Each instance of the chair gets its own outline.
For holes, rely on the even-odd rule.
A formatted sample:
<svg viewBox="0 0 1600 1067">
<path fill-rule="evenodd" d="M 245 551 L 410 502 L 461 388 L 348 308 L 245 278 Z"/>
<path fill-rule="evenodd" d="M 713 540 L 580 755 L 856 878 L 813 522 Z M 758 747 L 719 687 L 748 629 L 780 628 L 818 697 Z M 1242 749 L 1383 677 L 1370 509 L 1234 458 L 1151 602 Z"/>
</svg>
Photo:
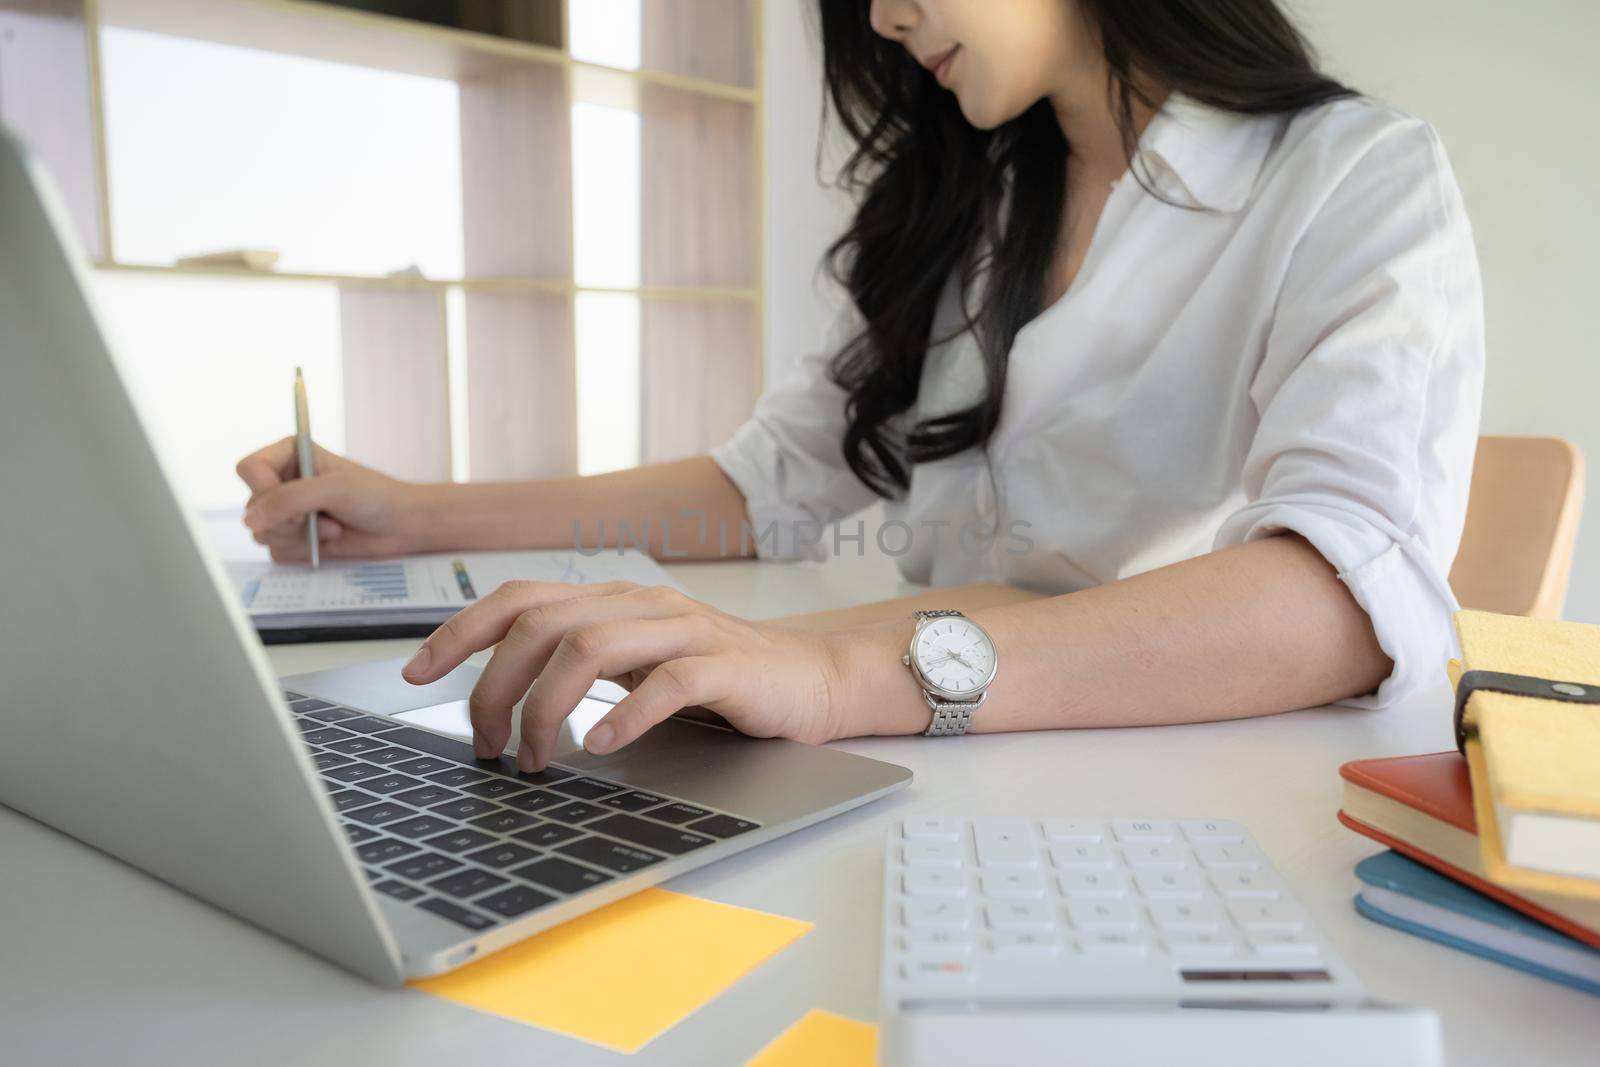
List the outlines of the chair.
<svg viewBox="0 0 1600 1067">
<path fill-rule="evenodd" d="M 1536 618 L 1559 618 L 1564 604 L 1583 499 L 1584 459 L 1576 445 L 1558 438 L 1484 436 L 1479 438 L 1463 537 L 1449 579 L 1461 607 Z"/>
</svg>

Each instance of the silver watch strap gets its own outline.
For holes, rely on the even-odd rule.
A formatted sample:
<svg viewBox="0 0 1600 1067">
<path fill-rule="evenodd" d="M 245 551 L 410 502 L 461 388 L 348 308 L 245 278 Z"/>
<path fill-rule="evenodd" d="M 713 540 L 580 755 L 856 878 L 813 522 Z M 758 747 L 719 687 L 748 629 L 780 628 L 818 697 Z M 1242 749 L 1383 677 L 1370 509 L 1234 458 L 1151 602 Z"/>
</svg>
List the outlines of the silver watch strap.
<svg viewBox="0 0 1600 1067">
<path fill-rule="evenodd" d="M 970 724 L 973 713 L 982 705 L 983 701 L 960 703 L 939 701 L 925 692 L 925 698 L 933 713 L 928 727 L 924 732 L 924 736 L 931 737 L 958 736 L 964 735 Z"/>
</svg>

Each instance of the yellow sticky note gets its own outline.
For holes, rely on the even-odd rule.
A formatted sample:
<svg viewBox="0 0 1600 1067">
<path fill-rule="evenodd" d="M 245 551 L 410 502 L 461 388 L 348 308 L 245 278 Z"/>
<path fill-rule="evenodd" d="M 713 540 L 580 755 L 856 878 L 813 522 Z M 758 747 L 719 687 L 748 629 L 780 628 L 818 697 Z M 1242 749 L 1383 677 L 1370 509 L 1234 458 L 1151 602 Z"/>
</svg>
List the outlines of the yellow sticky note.
<svg viewBox="0 0 1600 1067">
<path fill-rule="evenodd" d="M 816 1067 L 824 1064 L 828 1067 L 875 1067 L 877 1060 L 877 1026 L 820 1010 L 812 1010 L 777 1037 L 748 1062 L 747 1067 Z"/>
<path fill-rule="evenodd" d="M 705 1004 L 752 969 L 812 929 L 810 923 L 652 888 L 573 920 L 447 974 L 410 983 L 416 988 L 473 1008 L 631 1054 Z"/>
</svg>

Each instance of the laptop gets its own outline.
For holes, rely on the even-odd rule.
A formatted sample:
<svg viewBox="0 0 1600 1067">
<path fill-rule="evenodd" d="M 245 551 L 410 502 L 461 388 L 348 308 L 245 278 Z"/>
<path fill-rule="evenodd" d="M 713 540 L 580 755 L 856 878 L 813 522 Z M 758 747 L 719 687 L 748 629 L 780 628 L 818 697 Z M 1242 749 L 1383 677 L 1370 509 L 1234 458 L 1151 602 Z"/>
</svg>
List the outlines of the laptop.
<svg viewBox="0 0 1600 1067">
<path fill-rule="evenodd" d="M 470 692 L 475 672 L 464 668 L 424 692 L 405 685 L 393 663 L 326 671 L 279 682 L 193 518 L 181 505 L 138 418 L 86 294 L 89 279 L 64 213 L 18 144 L 0 131 L 0 698 L 0 802 L 379 984 L 438 974 L 640 890 L 861 805 L 910 783 L 902 767 L 791 741 L 749 739 L 715 723 L 674 718 L 611 757 L 571 751 L 537 775 L 519 775 L 510 757 L 479 762 L 466 742 L 388 713 L 447 704 Z"/>
</svg>

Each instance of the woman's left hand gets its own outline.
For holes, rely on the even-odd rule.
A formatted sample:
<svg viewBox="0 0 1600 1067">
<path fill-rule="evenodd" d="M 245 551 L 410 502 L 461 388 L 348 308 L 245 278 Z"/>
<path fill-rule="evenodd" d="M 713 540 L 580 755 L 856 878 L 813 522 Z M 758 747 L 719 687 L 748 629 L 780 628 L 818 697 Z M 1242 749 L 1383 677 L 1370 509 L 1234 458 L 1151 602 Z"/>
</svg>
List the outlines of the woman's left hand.
<svg viewBox="0 0 1600 1067">
<path fill-rule="evenodd" d="M 700 706 L 717 712 L 744 734 L 819 743 L 845 735 L 843 680 L 838 637 L 734 618 L 668 587 L 643 587 L 628 583 L 585 585 L 511 581 L 457 614 L 432 634 L 402 673 L 414 685 L 436 681 L 479 650 L 498 645 L 472 693 L 469 705 L 478 757 L 498 757 L 510 737 L 513 708 L 524 698 L 518 765 L 523 772 L 543 769 L 552 757 L 562 723 L 598 679 L 615 680 L 631 692 L 585 735 L 585 748 L 599 755 L 617 750 L 682 708 Z"/>
</svg>

